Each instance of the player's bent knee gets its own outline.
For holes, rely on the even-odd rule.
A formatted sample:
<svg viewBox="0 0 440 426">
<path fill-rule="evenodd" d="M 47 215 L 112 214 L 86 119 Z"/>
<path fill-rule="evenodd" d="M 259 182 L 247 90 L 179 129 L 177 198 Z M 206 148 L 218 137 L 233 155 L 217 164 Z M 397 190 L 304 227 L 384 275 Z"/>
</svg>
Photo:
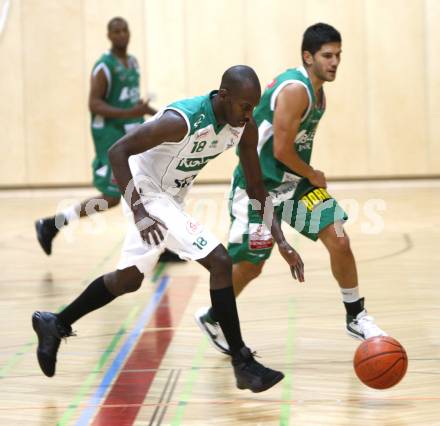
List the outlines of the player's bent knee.
<svg viewBox="0 0 440 426">
<path fill-rule="evenodd" d="M 349 236 L 345 235 L 344 236 L 335 238 L 332 242 L 332 249 L 342 254 L 345 253 L 349 253 L 351 250 L 350 241 Z"/>
<path fill-rule="evenodd" d="M 141 287 L 144 276 L 135 266 L 134 266 L 121 270 L 116 270 L 115 272 L 108 274 L 104 277 L 106 286 L 111 293 L 116 296 L 120 296 L 126 293 L 137 291 Z"/>
<path fill-rule="evenodd" d="M 141 287 L 142 283 L 142 279 L 133 279 L 131 280 L 126 282 L 123 287 L 125 291 L 123 292 L 126 293 L 134 292 L 136 291 Z"/>
<path fill-rule="evenodd" d="M 209 260 L 209 265 L 208 269 L 209 269 L 211 273 L 232 273 L 232 260 L 228 254 L 227 251 L 223 245 L 220 245 L 214 249 L 208 256 Z"/>
<path fill-rule="evenodd" d="M 249 264 L 252 265 L 247 271 L 248 276 L 252 279 L 254 279 L 258 277 L 262 272 L 264 264 L 264 262 L 261 262 L 257 264 Z"/>
<path fill-rule="evenodd" d="M 214 268 L 217 270 L 221 270 L 223 272 L 227 272 L 232 273 L 232 260 L 225 249 L 215 257 L 215 264 Z"/>
<path fill-rule="evenodd" d="M 234 267 L 234 273 L 241 277 L 246 281 L 250 281 L 258 277 L 262 272 L 265 261 L 255 264 L 247 261 L 243 261 L 238 263 Z"/>
</svg>

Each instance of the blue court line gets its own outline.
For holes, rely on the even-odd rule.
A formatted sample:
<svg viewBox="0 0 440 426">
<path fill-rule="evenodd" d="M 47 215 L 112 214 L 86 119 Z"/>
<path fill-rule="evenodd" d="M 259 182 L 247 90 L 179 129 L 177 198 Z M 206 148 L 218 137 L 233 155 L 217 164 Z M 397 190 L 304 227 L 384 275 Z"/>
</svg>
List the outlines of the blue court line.
<svg viewBox="0 0 440 426">
<path fill-rule="evenodd" d="M 90 421 L 98 409 L 106 393 L 114 379 L 117 375 L 136 342 L 141 334 L 145 325 L 149 320 L 157 307 L 168 285 L 170 277 L 165 275 L 161 280 L 152 297 L 149 304 L 142 313 L 133 329 L 115 358 L 94 394 L 89 400 L 79 419 L 76 424 L 76 426 L 82 426 L 89 425 Z"/>
</svg>

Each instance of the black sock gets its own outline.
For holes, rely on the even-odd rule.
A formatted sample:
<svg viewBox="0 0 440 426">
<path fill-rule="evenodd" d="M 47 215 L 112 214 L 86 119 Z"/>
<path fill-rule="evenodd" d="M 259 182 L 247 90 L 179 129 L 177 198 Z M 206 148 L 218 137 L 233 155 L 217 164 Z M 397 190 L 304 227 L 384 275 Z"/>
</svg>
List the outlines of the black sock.
<svg viewBox="0 0 440 426">
<path fill-rule="evenodd" d="M 214 314 L 214 318 L 218 321 L 221 327 L 232 354 L 237 353 L 244 345 L 241 334 L 237 309 L 233 287 L 229 287 L 217 290 L 210 290 L 210 293 L 212 305 L 211 309 Z"/>
<path fill-rule="evenodd" d="M 109 292 L 105 285 L 103 275 L 94 281 L 69 305 L 56 315 L 59 320 L 66 325 L 70 325 L 83 316 L 109 303 L 117 297 Z"/>
<path fill-rule="evenodd" d="M 344 302 L 344 304 L 347 314 L 353 317 L 355 317 L 361 312 L 364 310 L 364 298 L 360 298 L 360 299 L 352 303 Z"/>
</svg>

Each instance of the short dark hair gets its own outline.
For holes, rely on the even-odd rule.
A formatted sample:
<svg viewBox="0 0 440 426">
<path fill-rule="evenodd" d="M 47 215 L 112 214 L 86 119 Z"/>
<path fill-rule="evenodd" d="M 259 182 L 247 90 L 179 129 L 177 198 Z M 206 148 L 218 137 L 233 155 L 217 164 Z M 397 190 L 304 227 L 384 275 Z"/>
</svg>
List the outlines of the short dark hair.
<svg viewBox="0 0 440 426">
<path fill-rule="evenodd" d="M 323 44 L 334 42 L 341 42 L 341 35 L 335 28 L 330 25 L 323 23 L 317 23 L 309 27 L 304 32 L 301 50 L 302 59 L 304 51 L 308 51 L 313 55 L 319 50 Z"/>
<path fill-rule="evenodd" d="M 118 22 L 122 22 L 126 24 L 128 27 L 128 25 L 127 21 L 123 18 L 119 16 L 115 16 L 117 17 L 114 17 L 108 22 L 107 27 L 107 31 L 110 32 L 112 27 L 114 23 Z"/>
</svg>

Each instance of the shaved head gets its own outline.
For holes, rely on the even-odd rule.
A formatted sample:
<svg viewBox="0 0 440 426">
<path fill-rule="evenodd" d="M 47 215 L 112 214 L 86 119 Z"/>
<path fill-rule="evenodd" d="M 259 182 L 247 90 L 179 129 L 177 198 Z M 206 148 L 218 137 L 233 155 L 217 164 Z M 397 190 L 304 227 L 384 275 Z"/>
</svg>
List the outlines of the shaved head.
<svg viewBox="0 0 440 426">
<path fill-rule="evenodd" d="M 261 86 L 257 75 L 251 67 L 244 65 L 236 65 L 226 70 L 223 75 L 218 93 L 213 102 L 215 113 L 220 122 L 225 122 L 229 124 L 233 127 L 244 127 L 252 118 L 252 111 L 259 102 L 261 95 Z"/>
<path fill-rule="evenodd" d="M 259 80 L 257 75 L 254 70 L 250 67 L 245 65 L 236 65 L 226 70 L 223 75 L 221 80 L 220 89 L 224 89 L 228 91 L 231 95 L 240 95 L 243 91 L 248 90 L 254 90 L 260 96 L 261 92 L 261 88 Z"/>
</svg>

